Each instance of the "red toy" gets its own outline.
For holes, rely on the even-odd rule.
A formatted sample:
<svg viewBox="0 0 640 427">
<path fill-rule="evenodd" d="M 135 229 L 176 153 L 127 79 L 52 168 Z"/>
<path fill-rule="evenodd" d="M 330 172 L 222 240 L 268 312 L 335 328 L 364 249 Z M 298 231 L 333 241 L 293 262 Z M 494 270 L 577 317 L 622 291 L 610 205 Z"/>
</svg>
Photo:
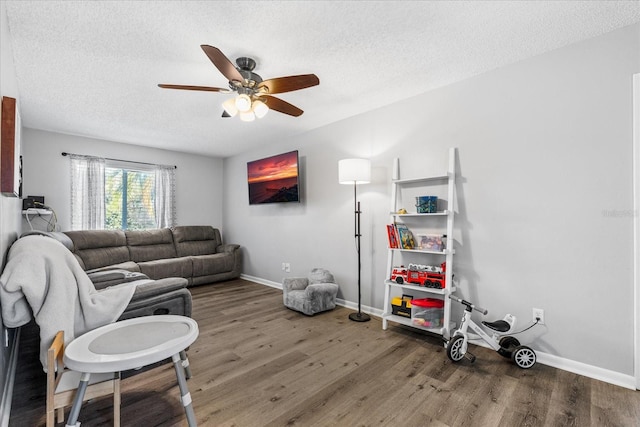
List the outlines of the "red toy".
<svg viewBox="0 0 640 427">
<path fill-rule="evenodd" d="M 394 267 L 392 271 L 391 280 L 399 284 L 408 283 L 431 288 L 444 289 L 446 285 L 445 281 L 446 263 L 443 262 L 440 267 L 420 265 L 413 264 L 409 264 L 409 268 L 405 268 L 404 266 Z"/>
</svg>

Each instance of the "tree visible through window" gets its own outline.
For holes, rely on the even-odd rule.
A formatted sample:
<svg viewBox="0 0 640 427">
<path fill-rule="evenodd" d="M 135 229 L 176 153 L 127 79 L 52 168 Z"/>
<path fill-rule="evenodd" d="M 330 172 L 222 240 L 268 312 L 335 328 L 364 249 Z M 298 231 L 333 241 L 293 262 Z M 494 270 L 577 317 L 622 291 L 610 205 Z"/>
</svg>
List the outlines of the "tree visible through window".
<svg viewBox="0 0 640 427">
<path fill-rule="evenodd" d="M 132 230 L 156 228 L 155 204 L 155 171 L 136 170 L 121 168 L 105 167 L 105 229 L 113 229 Z"/>
</svg>

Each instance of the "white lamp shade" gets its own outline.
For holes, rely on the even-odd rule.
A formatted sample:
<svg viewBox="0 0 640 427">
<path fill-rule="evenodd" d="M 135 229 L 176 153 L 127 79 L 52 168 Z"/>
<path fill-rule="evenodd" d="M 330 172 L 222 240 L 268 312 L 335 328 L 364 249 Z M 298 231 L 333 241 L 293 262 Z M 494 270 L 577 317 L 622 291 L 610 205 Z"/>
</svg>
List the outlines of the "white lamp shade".
<svg viewBox="0 0 640 427">
<path fill-rule="evenodd" d="M 265 116 L 269 110 L 268 106 L 263 102 L 259 100 L 257 100 L 253 102 L 252 107 L 253 111 L 255 114 L 257 118 L 261 118 Z"/>
<path fill-rule="evenodd" d="M 236 97 L 235 101 L 235 105 L 239 112 L 249 112 L 251 109 L 251 104 L 252 104 L 251 100 L 249 96 L 245 94 L 241 94 Z"/>
<path fill-rule="evenodd" d="M 339 184 L 368 184 L 371 180 L 371 164 L 369 159 L 344 159 L 339 161 Z"/>
<path fill-rule="evenodd" d="M 223 102 L 222 105 L 224 109 L 229 115 L 229 116 L 233 117 L 238 113 L 238 109 L 236 107 L 235 102 L 235 98 L 230 98 Z"/>
</svg>

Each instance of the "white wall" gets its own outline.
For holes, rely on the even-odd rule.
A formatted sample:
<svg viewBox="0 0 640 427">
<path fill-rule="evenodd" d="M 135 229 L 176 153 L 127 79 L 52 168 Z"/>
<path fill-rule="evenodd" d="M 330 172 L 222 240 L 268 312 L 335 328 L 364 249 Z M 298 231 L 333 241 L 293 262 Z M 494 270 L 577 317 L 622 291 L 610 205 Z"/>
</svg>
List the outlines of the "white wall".
<svg viewBox="0 0 640 427">
<path fill-rule="evenodd" d="M 390 182 L 393 157 L 400 157 L 401 178 L 444 173 L 448 147 L 458 147 L 460 176 L 457 193 L 455 274 L 461 284 L 458 293 L 489 309 L 489 318 L 501 318 L 507 311 L 516 315 L 524 327 L 531 318 L 532 307 L 544 308 L 547 324 L 519 337 L 542 353 L 627 376 L 633 376 L 633 266 L 632 217 L 623 213 L 632 211 L 632 74 L 640 70 L 640 25 L 634 25 L 445 87 L 278 143 L 267 144 L 265 149 L 225 159 L 224 228 L 229 240 L 245 246 L 244 274 L 276 282 L 282 280 L 281 262 L 291 262 L 292 276 L 305 274 L 318 265 L 332 270 L 341 286 L 339 297 L 356 302 L 356 256 L 353 243 L 353 189 L 337 184 L 337 160 L 353 156 L 372 158 L 374 183 L 360 187 L 363 215 L 363 304 L 382 310 L 386 257 L 385 224 L 389 222 Z M 294 149 L 300 150 L 304 201 L 298 205 L 286 204 L 247 206 L 246 161 Z"/>
<path fill-rule="evenodd" d="M 6 19 L 6 13 L 5 6 L 2 2 L 0 6 L 0 51 L 1 55 L 0 74 L 0 95 L 12 97 L 18 99 L 18 109 L 20 99 L 15 74 L 12 49 L 8 26 Z M 19 232 L 20 220 L 20 211 L 19 213 L 20 200 L 12 197 L 0 196 L 0 247 L 1 265 L 4 266 L 5 259 L 8 248 L 12 242 L 16 239 Z"/>
<path fill-rule="evenodd" d="M 70 161 L 68 156 L 61 156 L 62 152 L 99 156 L 119 159 L 177 166 L 176 175 L 177 220 L 179 225 L 211 225 L 218 228 L 222 227 L 222 200 L 223 164 L 222 159 L 156 149 L 43 131 L 26 128 L 23 133 L 23 195 L 45 196 L 45 203 L 56 211 L 61 231 L 70 230 Z M 25 232 L 29 226 L 24 222 Z"/>
<path fill-rule="evenodd" d="M 18 109 L 20 99 L 15 74 L 15 69 L 13 61 L 13 54 L 6 15 L 5 5 L 3 1 L 0 5 L 0 95 L 12 97 L 18 99 Z M 4 266 L 8 250 L 10 246 L 17 238 L 20 232 L 20 199 L 0 195 L 0 272 Z M 4 337 L 8 330 L 2 325 L 0 348 L 0 391 L 2 395 L 0 399 L 0 425 L 8 425 L 9 411 L 11 400 L 10 392 L 12 385 L 8 373 L 10 354 L 10 347 L 6 346 Z M 11 342 L 15 337 L 15 330 L 9 332 Z"/>
</svg>

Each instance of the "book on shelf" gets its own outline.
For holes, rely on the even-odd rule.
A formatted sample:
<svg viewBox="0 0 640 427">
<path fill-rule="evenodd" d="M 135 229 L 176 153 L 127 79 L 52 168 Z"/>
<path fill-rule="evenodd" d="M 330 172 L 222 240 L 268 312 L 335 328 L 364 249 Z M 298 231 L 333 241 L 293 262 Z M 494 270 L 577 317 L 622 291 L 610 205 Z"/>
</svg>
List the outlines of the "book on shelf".
<svg viewBox="0 0 640 427">
<path fill-rule="evenodd" d="M 412 233 L 406 225 L 402 223 L 396 223 L 395 225 L 398 235 L 399 244 L 402 249 L 415 249 L 415 243 L 414 238 Z"/>
<path fill-rule="evenodd" d="M 389 224 L 385 227 L 387 227 L 387 234 L 388 238 L 389 248 L 396 249 L 400 247 L 398 242 L 399 242 L 398 238 L 397 231 L 394 224 Z"/>
</svg>

